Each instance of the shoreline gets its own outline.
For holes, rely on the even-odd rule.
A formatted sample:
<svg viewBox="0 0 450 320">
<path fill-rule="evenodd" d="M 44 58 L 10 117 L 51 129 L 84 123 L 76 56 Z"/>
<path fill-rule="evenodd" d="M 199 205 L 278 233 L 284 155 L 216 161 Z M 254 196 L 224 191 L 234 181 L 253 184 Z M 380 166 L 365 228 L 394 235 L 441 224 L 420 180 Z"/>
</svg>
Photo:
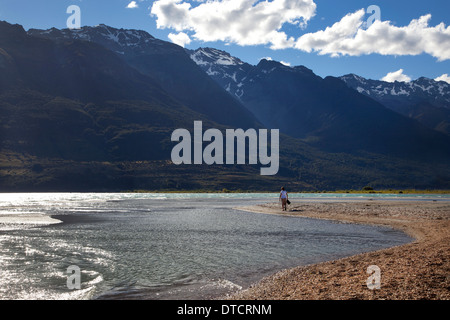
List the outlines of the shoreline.
<svg viewBox="0 0 450 320">
<path fill-rule="evenodd" d="M 2 226 L 14 227 L 15 226 L 46 226 L 51 225 L 58 224 L 62 223 L 62 221 L 51 216 L 43 214 L 37 213 L 34 214 L 28 213 L 22 214 L 17 215 L 13 214 L 0 214 L 0 231 L 2 228 Z"/>
<path fill-rule="evenodd" d="M 278 203 L 242 207 L 234 209 L 258 213 L 305 217 L 351 223 L 387 226 L 403 231 L 414 239 L 411 243 L 399 246 L 359 254 L 335 260 L 283 270 L 265 278 L 245 289 L 223 298 L 235 300 L 347 300 L 351 299 L 366 300 L 416 300 L 420 299 L 435 300 L 450 300 L 450 202 L 413 201 L 389 201 L 378 199 L 355 201 L 325 202 L 304 202 L 294 199 L 289 207 L 288 211 L 283 212 Z M 367 268 L 371 265 L 377 265 L 381 272 L 381 289 L 371 290 L 366 285 L 368 277 Z"/>
<path fill-rule="evenodd" d="M 78 190 L 66 190 L 65 191 L 51 190 L 40 191 L 32 190 L 0 191 L 0 194 L 46 194 L 61 193 L 65 194 L 76 193 L 116 193 L 120 194 L 127 193 L 135 194 L 144 193 L 150 193 L 159 194 L 163 193 L 174 194 L 184 193 L 189 194 L 274 194 L 273 190 L 249 190 L 213 190 L 204 189 L 184 190 L 96 190 L 92 191 Z M 326 194 L 332 196 L 338 194 L 374 196 L 379 195 L 391 195 L 395 196 L 408 195 L 418 195 L 433 196 L 450 195 L 450 190 L 441 189 L 431 190 L 401 189 L 391 189 L 387 190 L 381 189 L 379 190 L 366 191 L 360 190 L 334 190 L 312 191 L 307 191 L 289 192 L 289 194 Z"/>
</svg>

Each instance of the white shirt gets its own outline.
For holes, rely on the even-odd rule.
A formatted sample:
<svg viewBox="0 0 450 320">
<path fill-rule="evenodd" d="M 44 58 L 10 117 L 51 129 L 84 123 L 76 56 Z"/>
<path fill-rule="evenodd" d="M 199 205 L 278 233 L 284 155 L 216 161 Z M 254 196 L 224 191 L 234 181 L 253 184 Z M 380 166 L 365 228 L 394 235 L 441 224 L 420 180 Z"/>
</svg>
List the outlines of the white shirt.
<svg viewBox="0 0 450 320">
<path fill-rule="evenodd" d="M 287 191 L 283 190 L 282 190 L 280 194 L 281 194 L 281 198 L 283 199 L 287 198 Z"/>
</svg>

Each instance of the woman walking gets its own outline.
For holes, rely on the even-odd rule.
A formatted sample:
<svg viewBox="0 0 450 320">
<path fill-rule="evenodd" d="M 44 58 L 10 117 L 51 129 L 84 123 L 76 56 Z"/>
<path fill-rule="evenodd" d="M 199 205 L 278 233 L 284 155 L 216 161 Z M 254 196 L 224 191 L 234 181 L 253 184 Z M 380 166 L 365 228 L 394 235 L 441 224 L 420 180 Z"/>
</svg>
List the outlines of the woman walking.
<svg viewBox="0 0 450 320">
<path fill-rule="evenodd" d="M 282 210 L 285 211 L 287 210 L 288 194 L 284 187 L 282 187 L 281 190 L 279 199 L 280 199 L 282 206 Z"/>
</svg>

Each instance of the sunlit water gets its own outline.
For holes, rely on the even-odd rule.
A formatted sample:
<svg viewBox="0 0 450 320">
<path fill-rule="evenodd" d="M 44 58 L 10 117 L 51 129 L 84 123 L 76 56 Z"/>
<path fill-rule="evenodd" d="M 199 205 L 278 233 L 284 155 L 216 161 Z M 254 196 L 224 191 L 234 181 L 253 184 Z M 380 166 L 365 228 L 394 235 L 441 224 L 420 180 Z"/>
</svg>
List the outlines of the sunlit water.
<svg viewBox="0 0 450 320">
<path fill-rule="evenodd" d="M 276 195 L 262 194 L 0 194 L 0 299 L 207 299 L 217 297 L 248 286 L 264 276 L 285 268 L 319 262 L 406 243 L 412 239 L 402 233 L 389 228 L 337 223 L 329 221 L 242 212 L 234 209 L 238 206 L 276 201 Z M 81 269 L 81 290 L 70 290 L 67 285 L 68 276 L 67 268 L 74 265 Z M 322 197 L 318 195 L 292 195 L 291 198 L 313 199 Z M 436 200 L 448 198 L 439 196 Z"/>
</svg>

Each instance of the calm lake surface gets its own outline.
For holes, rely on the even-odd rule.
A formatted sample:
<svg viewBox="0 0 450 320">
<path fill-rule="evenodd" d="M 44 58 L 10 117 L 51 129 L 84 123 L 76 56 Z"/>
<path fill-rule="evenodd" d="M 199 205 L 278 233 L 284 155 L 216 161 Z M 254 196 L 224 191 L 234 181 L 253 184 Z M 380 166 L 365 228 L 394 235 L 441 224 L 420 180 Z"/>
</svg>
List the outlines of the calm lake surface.
<svg viewBox="0 0 450 320">
<path fill-rule="evenodd" d="M 0 299 L 206 299 L 218 297 L 249 285 L 268 275 L 285 268 L 314 263 L 407 243 L 413 239 L 400 232 L 389 228 L 337 223 L 321 220 L 250 213 L 232 209 L 240 206 L 277 201 L 277 194 L 181 194 L 48 193 L 44 194 L 0 194 L 0 264 Z M 77 266 L 81 273 L 81 289 L 70 290 L 67 285 L 71 273 L 66 272 L 70 266 Z M 292 194 L 289 198 L 301 198 L 305 201 L 345 198 L 349 195 L 310 195 Z M 429 196 L 417 196 L 401 195 L 402 200 L 432 199 Z M 449 201 L 448 195 L 432 196 L 435 201 Z M 385 196 L 395 201 L 399 196 Z"/>
</svg>

